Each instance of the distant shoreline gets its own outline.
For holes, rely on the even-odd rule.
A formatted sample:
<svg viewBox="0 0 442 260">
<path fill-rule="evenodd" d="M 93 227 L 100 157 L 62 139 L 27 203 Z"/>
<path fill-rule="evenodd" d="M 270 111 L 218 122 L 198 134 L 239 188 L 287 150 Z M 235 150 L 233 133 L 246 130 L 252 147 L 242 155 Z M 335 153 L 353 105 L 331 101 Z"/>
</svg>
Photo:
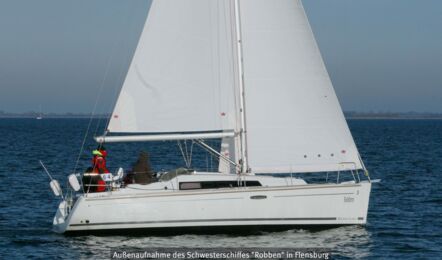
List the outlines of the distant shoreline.
<svg viewBox="0 0 442 260">
<path fill-rule="evenodd" d="M 34 119 L 40 116 L 44 119 L 49 119 L 49 118 L 53 119 L 57 118 L 64 119 L 68 119 L 70 118 L 75 119 L 79 119 L 83 118 L 86 119 L 90 119 L 92 115 L 88 114 L 89 115 L 83 114 L 41 114 L 43 115 L 35 114 L 27 114 L 29 113 L 22 114 L 4 113 L 0 113 L 0 120 L 1 118 L 20 119 L 20 118 L 27 119 Z M 98 115 L 93 115 L 92 118 L 102 119 L 104 118 L 106 119 L 110 117 L 110 115 L 106 115 L 100 114 Z"/>
<path fill-rule="evenodd" d="M 422 113 L 412 113 L 414 112 L 406 113 L 365 113 L 349 112 L 345 112 L 345 118 L 349 120 L 442 120 L 442 114 Z M 43 119 L 90 119 L 92 115 L 80 114 L 75 114 L 71 113 L 67 114 L 55 114 L 42 114 Z M 25 114 L 5 113 L 0 111 L 0 119 L 36 119 L 39 115 L 35 113 L 23 113 Z M 107 114 L 100 114 L 92 116 L 93 119 L 107 119 L 111 116 Z"/>
<path fill-rule="evenodd" d="M 47 119 L 89 119 L 92 117 L 88 116 L 44 116 L 43 114 L 42 120 Z M 0 119 L 36 119 L 37 116 L 0 116 Z M 96 119 L 107 119 L 110 117 L 98 116 L 94 116 L 91 118 Z"/>
<path fill-rule="evenodd" d="M 428 117 L 375 117 L 377 116 L 369 117 L 370 116 L 364 117 L 356 117 L 350 116 L 352 117 L 344 117 L 348 120 L 442 120 L 442 116 Z"/>
</svg>

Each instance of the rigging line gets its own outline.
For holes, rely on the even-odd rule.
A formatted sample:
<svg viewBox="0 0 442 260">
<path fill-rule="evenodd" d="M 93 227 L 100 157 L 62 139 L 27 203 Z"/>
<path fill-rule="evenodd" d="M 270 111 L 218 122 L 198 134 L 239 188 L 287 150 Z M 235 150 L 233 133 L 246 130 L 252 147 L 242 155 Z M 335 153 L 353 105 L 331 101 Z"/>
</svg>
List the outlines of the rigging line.
<svg viewBox="0 0 442 260">
<path fill-rule="evenodd" d="M 177 139 L 178 146 L 180 149 L 180 151 L 183 157 L 184 163 L 185 161 L 186 167 L 188 167 L 189 169 L 187 159 L 182 146 L 180 141 L 178 140 Z"/>
<path fill-rule="evenodd" d="M 101 83 L 99 94 L 99 98 L 101 96 L 102 92 L 103 89 L 109 72 L 111 65 L 115 52 L 117 44 L 115 43 L 112 48 L 111 51 L 110 57 L 109 57 L 105 73 Z M 94 135 L 97 135 L 98 130 L 101 122 L 103 118 L 99 116 L 94 133 Z M 105 105 L 101 106 L 104 108 Z"/>
<path fill-rule="evenodd" d="M 122 39 L 125 39 L 122 36 L 122 30 L 120 30 L 116 38 L 116 40 L 111 50 L 111 54 L 108 65 L 109 66 L 108 69 L 110 68 L 111 61 L 112 61 L 114 56 L 118 45 L 118 40 L 119 38 L 122 42 Z M 100 117 L 98 120 L 94 133 L 96 136 L 101 122 L 103 118 Z M 108 70 L 107 70 L 104 78 L 102 84 L 104 85 L 106 78 L 107 78 Z M 104 132 L 105 132 L 108 123 L 106 123 L 104 127 L 103 133 Z M 133 17 L 133 11 L 128 17 Z M 116 91 L 114 87 L 113 95 L 114 97 Z M 103 104 L 102 108 L 105 108 L 106 106 L 107 105 Z M 126 23 L 128 23 L 129 19 L 127 18 L 126 19 Z M 135 9 L 133 8 L 129 9 L 131 10 Z M 121 75 L 121 73 L 119 78 L 120 80 Z M 133 2 L 130 3 L 133 5 Z M 102 110 L 105 111 L 109 111 L 107 110 Z M 101 91 L 100 89 L 100 93 L 101 95 Z"/>
<path fill-rule="evenodd" d="M 114 112 L 110 110 L 116 106 L 118 99 L 119 93 L 121 92 L 122 86 L 124 84 L 124 80 L 122 80 L 123 76 L 125 76 L 125 71 L 127 74 L 126 66 L 124 66 L 128 63 L 122 62 L 120 66 L 120 72 L 116 82 L 117 82 L 117 86 L 114 87 L 112 95 L 115 101 L 116 102 L 109 102 L 109 109 L 106 111 L 111 111 L 110 115 L 106 121 L 106 123 L 103 128 L 103 133 L 106 133 L 111 119 L 112 117 L 112 112 Z M 131 1 L 131 4 L 128 17 L 126 17 L 126 28 L 130 27 L 130 24 L 132 24 L 135 16 L 134 13 L 136 8 L 132 7 L 134 6 L 134 1 Z M 123 50 L 124 50 L 127 44 L 127 41 L 125 41 L 126 37 L 121 37 L 122 33 L 121 29 L 119 33 L 119 38 L 121 39 L 120 43 L 121 43 Z M 128 60 L 130 55 L 126 55 L 126 61 Z M 127 66 L 130 66 L 132 59 L 129 60 L 129 65 Z M 119 85 L 121 88 L 118 88 Z"/>
<path fill-rule="evenodd" d="M 186 157 L 186 165 L 189 169 L 188 163 L 189 164 L 188 160 L 189 160 L 188 150 L 187 145 L 187 141 L 185 140 L 183 140 L 184 146 Z"/>
<path fill-rule="evenodd" d="M 189 168 L 189 158 L 187 145 L 187 141 L 185 140 L 183 140 L 184 148 L 184 150 L 186 158 L 186 167 Z"/>
<path fill-rule="evenodd" d="M 190 146 L 190 150 L 189 152 L 189 148 L 187 144 L 187 140 L 184 140 L 185 144 L 186 153 L 187 159 L 187 168 L 190 168 L 191 166 L 192 158 L 193 142 L 192 140 Z"/>
<path fill-rule="evenodd" d="M 194 141 L 192 140 L 190 151 L 189 164 L 189 168 L 190 168 L 192 161 L 193 153 Z"/>
<path fill-rule="evenodd" d="M 211 156 L 210 159 L 210 170 L 212 173 L 213 169 L 213 160 L 214 156 Z"/>
<path fill-rule="evenodd" d="M 190 152 L 187 144 L 187 140 L 185 140 L 186 144 L 186 151 L 188 158 L 188 164 L 189 162 L 188 168 L 190 168 L 191 162 L 191 156 L 192 156 Z"/>
<path fill-rule="evenodd" d="M 209 172 L 209 164 L 208 162 L 209 158 L 208 160 L 209 153 L 206 153 L 206 171 Z"/>
<path fill-rule="evenodd" d="M 177 144 L 180 150 L 181 154 L 183 156 L 184 162 L 185 160 L 184 152 L 183 151 L 179 140 L 177 140 Z"/>
<path fill-rule="evenodd" d="M 79 161 L 84 150 L 84 148 L 92 123 L 93 119 L 93 115 L 94 116 L 100 99 L 108 73 L 113 55 L 113 49 L 107 61 L 105 72 L 103 77 L 101 83 L 98 93 L 96 97 L 92 112 L 91 111 L 89 122 L 82 143 L 73 171 L 73 173 L 75 173 L 77 169 L 79 162 Z M 98 128 L 98 124 L 97 122 L 97 127 L 96 132 Z"/>
<path fill-rule="evenodd" d="M 83 153 L 84 149 L 84 145 L 86 144 L 86 140 L 89 134 L 89 131 L 91 127 L 93 119 L 93 117 L 97 108 L 98 102 L 100 98 L 101 94 L 103 90 L 104 83 L 106 79 L 109 70 L 110 60 L 111 60 L 109 57 L 108 62 L 108 63 L 106 67 L 106 70 L 104 74 L 103 80 L 101 81 L 101 85 L 97 96 L 95 100 L 94 108 L 92 110 L 87 128 L 83 138 L 83 141 L 81 145 L 80 151 L 78 154 L 77 161 L 76 159 L 74 170 L 74 174 L 77 170 L 78 163 L 80 162 L 81 154 Z"/>
</svg>

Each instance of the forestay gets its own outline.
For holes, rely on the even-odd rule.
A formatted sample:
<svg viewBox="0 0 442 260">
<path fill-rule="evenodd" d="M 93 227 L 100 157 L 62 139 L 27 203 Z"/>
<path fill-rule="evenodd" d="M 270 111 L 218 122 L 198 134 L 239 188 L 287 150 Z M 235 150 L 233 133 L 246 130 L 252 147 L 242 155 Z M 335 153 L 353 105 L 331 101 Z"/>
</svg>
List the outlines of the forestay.
<svg viewBox="0 0 442 260">
<path fill-rule="evenodd" d="M 230 1 L 218 0 L 153 0 L 145 25 L 132 61 L 112 115 L 108 128 L 108 132 L 145 133 L 186 132 L 199 132 L 219 130 L 232 130 L 235 119 L 233 108 L 233 96 L 234 86 L 231 26 Z"/>
<path fill-rule="evenodd" d="M 333 171 L 362 168 L 357 149 L 345 120 L 302 6 L 301 1 L 289 0 L 241 0 L 240 4 L 243 45 L 247 136 L 249 165 L 254 173 L 276 173 Z"/>
</svg>

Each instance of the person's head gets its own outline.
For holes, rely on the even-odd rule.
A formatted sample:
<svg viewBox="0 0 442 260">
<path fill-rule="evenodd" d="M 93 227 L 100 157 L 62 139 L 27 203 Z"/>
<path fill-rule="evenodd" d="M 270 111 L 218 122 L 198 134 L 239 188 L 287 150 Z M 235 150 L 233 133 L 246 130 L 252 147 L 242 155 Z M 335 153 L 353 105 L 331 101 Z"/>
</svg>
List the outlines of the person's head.
<svg viewBox="0 0 442 260">
<path fill-rule="evenodd" d="M 96 150 L 98 150 L 101 154 L 101 156 L 105 158 L 107 156 L 107 152 L 105 146 L 104 148 L 104 144 L 100 144 L 98 145 Z"/>
<path fill-rule="evenodd" d="M 98 150 L 94 150 L 92 153 L 93 155 L 99 157 L 103 157 L 103 156 L 102 152 Z"/>
</svg>

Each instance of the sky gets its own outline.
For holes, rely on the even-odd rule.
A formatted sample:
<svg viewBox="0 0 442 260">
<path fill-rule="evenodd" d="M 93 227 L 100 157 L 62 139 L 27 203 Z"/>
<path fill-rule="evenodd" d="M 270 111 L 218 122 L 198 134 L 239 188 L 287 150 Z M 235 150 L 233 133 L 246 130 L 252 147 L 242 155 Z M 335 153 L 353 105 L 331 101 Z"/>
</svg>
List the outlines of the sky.
<svg viewBox="0 0 442 260">
<path fill-rule="evenodd" d="M 99 101 L 95 108 L 96 112 L 110 112 L 123 81 L 145 20 L 150 4 L 148 0 L 0 0 L 0 111 L 15 112 L 38 111 L 41 105 L 43 113 L 88 113 L 93 110 L 99 93 Z M 442 1 L 438 0 L 302 0 L 332 81 L 344 111 L 375 112 L 406 112 L 410 111 L 442 113 Z"/>
</svg>

